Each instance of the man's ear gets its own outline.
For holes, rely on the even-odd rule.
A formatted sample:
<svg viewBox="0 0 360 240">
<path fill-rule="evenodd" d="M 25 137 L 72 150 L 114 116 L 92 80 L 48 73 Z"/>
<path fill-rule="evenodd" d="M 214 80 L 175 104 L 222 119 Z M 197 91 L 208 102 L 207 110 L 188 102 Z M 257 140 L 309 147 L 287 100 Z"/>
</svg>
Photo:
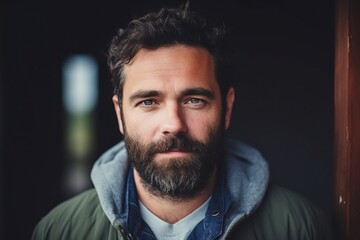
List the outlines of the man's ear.
<svg viewBox="0 0 360 240">
<path fill-rule="evenodd" d="M 123 123 L 121 111 L 119 104 L 118 96 L 117 95 L 113 95 L 112 99 L 113 103 L 117 118 L 118 122 L 119 129 L 122 134 L 124 134 Z"/>
<path fill-rule="evenodd" d="M 234 88 L 231 87 L 228 91 L 227 95 L 226 96 L 226 104 L 225 121 L 225 129 L 228 129 L 229 125 L 230 127 L 231 118 L 233 107 L 234 102 L 235 98 L 235 93 Z"/>
</svg>

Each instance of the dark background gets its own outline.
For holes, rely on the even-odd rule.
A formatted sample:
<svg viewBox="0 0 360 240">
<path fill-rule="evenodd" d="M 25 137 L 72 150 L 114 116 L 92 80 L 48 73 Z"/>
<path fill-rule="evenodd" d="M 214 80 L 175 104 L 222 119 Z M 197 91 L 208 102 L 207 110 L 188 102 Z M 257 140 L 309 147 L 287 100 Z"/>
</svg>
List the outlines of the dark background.
<svg viewBox="0 0 360 240">
<path fill-rule="evenodd" d="M 109 78 L 105 57 L 108 45 L 118 27 L 123 27 L 134 16 L 140 16 L 147 11 L 165 5 L 172 6 L 181 1 L 149 0 L 120 1 L 94 4 L 88 2 L 35 4 L 29 1 L 25 3 L 0 3 L 0 12 L 0 180 L 0 239 L 29 239 L 34 226 L 42 216 L 58 203 L 70 196 L 62 188 L 66 162 L 64 154 L 64 113 L 61 97 L 61 67 L 65 59 L 75 53 L 85 53 L 94 56 L 99 61 L 100 93 L 96 115 L 96 142 L 93 157 L 89 159 L 90 166 L 101 153 L 120 140 L 111 100 L 112 87 Z M 239 76 L 235 81 L 237 101 L 231 127 L 227 134 L 233 137 L 240 138 L 258 148 L 270 164 L 272 181 L 300 193 L 322 208 L 330 222 L 332 215 L 333 154 L 333 122 L 334 0 L 299 0 L 277 1 L 253 0 L 235 1 L 192 1 L 192 8 L 210 17 L 223 21 L 232 29 L 233 41 L 241 50 L 239 64 Z"/>
</svg>

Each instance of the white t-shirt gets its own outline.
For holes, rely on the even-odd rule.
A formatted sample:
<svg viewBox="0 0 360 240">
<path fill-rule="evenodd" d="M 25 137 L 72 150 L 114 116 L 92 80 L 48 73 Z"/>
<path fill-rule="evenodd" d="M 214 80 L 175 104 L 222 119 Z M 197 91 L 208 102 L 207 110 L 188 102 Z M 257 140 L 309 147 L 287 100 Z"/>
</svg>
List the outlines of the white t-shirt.
<svg viewBox="0 0 360 240">
<path fill-rule="evenodd" d="M 157 239 L 173 240 L 177 240 L 186 239 L 198 223 L 205 218 L 205 216 L 211 197 L 207 201 L 198 208 L 188 215 L 174 224 L 170 224 L 162 220 L 155 215 L 151 212 L 139 201 L 140 211 L 141 216 L 143 220 L 147 223 L 155 235 Z"/>
</svg>

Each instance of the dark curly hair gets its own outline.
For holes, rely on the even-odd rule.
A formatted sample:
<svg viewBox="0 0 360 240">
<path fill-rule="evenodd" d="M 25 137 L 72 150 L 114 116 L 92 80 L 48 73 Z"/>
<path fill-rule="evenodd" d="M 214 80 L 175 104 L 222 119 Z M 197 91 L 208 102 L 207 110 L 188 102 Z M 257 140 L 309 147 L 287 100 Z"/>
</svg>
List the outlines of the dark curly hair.
<svg viewBox="0 0 360 240">
<path fill-rule="evenodd" d="M 121 103 L 122 99 L 122 94 L 124 79 L 124 66 L 130 62 L 131 60 L 141 48 L 152 49 L 156 49 L 160 47 L 181 44 L 192 46 L 205 48 L 211 55 L 214 61 L 217 80 L 221 89 L 223 97 L 230 86 L 229 81 L 229 72 L 230 62 L 227 55 L 225 40 L 225 25 L 208 24 L 205 18 L 193 12 L 188 10 L 188 3 L 178 8 L 163 8 L 157 12 L 150 13 L 138 19 L 131 21 L 126 29 L 120 29 L 117 34 L 112 40 L 109 50 L 108 63 L 114 87 L 114 94 L 117 94 Z"/>
</svg>

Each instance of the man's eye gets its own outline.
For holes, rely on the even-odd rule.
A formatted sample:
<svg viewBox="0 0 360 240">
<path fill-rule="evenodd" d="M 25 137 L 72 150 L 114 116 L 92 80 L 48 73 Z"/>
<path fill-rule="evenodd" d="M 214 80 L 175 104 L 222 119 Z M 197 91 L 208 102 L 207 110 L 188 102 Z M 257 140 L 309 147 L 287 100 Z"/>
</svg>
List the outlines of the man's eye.
<svg viewBox="0 0 360 240">
<path fill-rule="evenodd" d="M 149 99 L 150 100 L 145 100 L 140 102 L 138 105 L 145 106 L 151 106 L 157 103 L 153 100 Z"/>
<path fill-rule="evenodd" d="M 204 101 L 200 99 L 196 98 L 192 98 L 190 99 L 185 103 L 196 104 L 204 103 Z"/>
</svg>

